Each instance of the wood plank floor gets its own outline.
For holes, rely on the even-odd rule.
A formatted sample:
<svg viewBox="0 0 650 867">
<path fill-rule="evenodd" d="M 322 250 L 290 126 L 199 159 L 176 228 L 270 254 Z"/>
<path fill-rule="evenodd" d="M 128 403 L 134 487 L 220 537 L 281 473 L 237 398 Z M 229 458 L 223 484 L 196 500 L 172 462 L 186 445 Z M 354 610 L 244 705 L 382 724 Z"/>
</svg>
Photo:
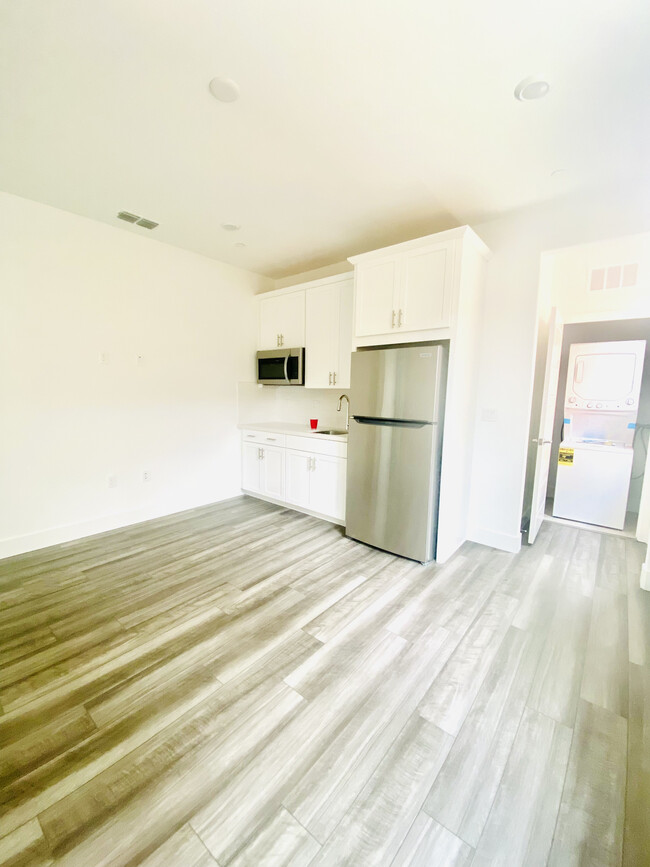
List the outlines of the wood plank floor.
<svg viewBox="0 0 650 867">
<path fill-rule="evenodd" d="M 545 522 L 536 544 L 515 556 L 468 543 L 448 564 L 423 567 L 347 540 L 339 527 L 255 499 L 240 498 L 0 562 L 0 865 L 215 867 L 258 865 L 483 867 L 487 865 L 640 867 L 650 864 L 650 595 L 637 588 L 645 547 L 635 541 Z"/>
</svg>

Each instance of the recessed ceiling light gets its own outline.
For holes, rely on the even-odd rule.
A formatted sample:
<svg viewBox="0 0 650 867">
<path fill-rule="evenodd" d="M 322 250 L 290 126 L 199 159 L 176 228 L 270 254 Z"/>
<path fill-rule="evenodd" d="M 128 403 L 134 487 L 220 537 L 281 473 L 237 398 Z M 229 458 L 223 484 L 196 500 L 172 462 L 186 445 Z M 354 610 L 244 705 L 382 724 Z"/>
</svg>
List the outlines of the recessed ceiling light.
<svg viewBox="0 0 650 867">
<path fill-rule="evenodd" d="M 539 99 L 545 96 L 548 92 L 550 88 L 549 84 L 542 75 L 532 75 L 519 82 L 514 91 L 515 97 L 521 101 L 527 101 Z"/>
<path fill-rule="evenodd" d="M 232 79 L 225 77 L 214 77 L 209 84 L 209 89 L 213 96 L 219 101 L 229 103 L 237 100 L 240 92 L 239 87 Z"/>
<path fill-rule="evenodd" d="M 241 228 L 241 226 L 237 224 L 223 223 L 225 224 L 221 224 L 221 227 L 226 231 L 232 232 L 237 231 Z"/>
</svg>

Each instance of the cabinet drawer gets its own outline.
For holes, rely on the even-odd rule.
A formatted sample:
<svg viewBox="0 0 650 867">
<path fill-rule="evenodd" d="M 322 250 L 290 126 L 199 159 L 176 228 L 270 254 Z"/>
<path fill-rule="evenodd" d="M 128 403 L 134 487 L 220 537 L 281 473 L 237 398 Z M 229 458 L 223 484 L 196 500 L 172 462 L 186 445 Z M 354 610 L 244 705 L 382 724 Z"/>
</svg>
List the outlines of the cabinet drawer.
<svg viewBox="0 0 650 867">
<path fill-rule="evenodd" d="M 277 433 L 257 431 L 243 430 L 242 433 L 242 438 L 244 442 L 255 442 L 253 443 L 281 446 L 285 446 L 286 435 Z"/>
<path fill-rule="evenodd" d="M 302 451 L 309 452 L 313 454 L 319 454 L 345 458 L 347 457 L 347 442 L 339 442 L 332 440 L 319 439 L 318 436 L 304 436 L 287 435 L 285 444 L 287 448 Z"/>
</svg>

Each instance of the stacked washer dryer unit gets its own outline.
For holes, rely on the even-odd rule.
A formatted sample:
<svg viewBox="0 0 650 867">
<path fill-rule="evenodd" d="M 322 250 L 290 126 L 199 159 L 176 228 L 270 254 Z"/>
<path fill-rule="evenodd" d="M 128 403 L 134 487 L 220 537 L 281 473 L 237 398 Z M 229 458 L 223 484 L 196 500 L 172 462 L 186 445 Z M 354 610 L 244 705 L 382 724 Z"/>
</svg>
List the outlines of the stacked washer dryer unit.
<svg viewBox="0 0 650 867">
<path fill-rule="evenodd" d="M 571 345 L 570 350 L 564 411 L 563 441 L 560 446 L 553 515 L 578 521 L 623 530 L 633 461 L 633 445 L 645 353 L 645 341 L 617 341 Z"/>
</svg>

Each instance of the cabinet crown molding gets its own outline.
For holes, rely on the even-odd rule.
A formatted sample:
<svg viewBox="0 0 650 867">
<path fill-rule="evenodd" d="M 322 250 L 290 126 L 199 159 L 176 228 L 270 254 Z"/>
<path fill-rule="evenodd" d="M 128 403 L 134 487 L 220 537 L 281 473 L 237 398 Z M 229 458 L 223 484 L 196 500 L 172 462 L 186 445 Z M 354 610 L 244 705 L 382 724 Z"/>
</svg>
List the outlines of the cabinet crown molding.
<svg viewBox="0 0 650 867">
<path fill-rule="evenodd" d="M 256 299 L 261 299 L 290 294 L 296 292 L 305 291 L 310 289 L 342 282 L 349 280 L 353 280 L 354 272 L 350 270 L 339 274 L 330 276 L 277 289 L 261 292 L 255 295 Z"/>
<path fill-rule="evenodd" d="M 354 255 L 348 258 L 349 262 L 354 265 L 377 258 L 408 252 L 416 249 L 456 240 L 471 243 L 486 260 L 491 257 L 491 252 L 487 246 L 471 227 L 466 225 L 410 240 L 374 250 Z"/>
</svg>

